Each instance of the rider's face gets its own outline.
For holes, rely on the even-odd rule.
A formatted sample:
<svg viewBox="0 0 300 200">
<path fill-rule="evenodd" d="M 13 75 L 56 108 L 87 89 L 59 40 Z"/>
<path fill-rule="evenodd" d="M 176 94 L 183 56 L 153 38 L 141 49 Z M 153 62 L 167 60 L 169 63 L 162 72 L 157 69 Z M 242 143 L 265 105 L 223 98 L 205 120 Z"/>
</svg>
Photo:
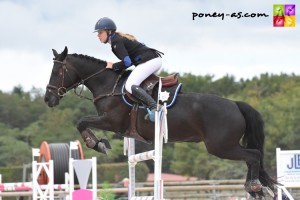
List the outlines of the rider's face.
<svg viewBox="0 0 300 200">
<path fill-rule="evenodd" d="M 99 30 L 98 33 L 98 37 L 101 42 L 101 43 L 105 43 L 105 40 L 106 42 L 108 35 L 107 37 L 107 32 L 104 30 Z"/>
</svg>

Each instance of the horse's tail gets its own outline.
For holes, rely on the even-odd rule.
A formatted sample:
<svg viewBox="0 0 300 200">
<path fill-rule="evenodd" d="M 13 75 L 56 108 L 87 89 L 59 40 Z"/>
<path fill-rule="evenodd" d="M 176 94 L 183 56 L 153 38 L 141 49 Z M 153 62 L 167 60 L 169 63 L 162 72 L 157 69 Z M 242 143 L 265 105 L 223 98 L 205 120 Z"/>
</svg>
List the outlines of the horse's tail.
<svg viewBox="0 0 300 200">
<path fill-rule="evenodd" d="M 270 177 L 267 173 L 264 168 L 263 162 L 264 154 L 264 141 L 265 137 L 264 130 L 264 123 L 261 114 L 248 104 L 244 102 L 238 101 L 236 103 L 239 109 L 243 115 L 245 119 L 246 123 L 246 128 L 242 141 L 243 145 L 247 148 L 252 149 L 257 149 L 260 151 L 261 155 L 260 162 L 259 179 L 260 181 L 263 185 L 268 187 L 274 191 L 274 184 L 278 183 Z"/>
</svg>

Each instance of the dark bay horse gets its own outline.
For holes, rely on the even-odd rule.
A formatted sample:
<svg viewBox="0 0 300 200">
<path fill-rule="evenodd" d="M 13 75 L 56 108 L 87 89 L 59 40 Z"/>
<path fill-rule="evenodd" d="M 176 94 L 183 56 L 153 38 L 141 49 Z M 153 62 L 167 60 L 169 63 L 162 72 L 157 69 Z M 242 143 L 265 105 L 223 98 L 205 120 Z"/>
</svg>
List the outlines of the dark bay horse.
<svg viewBox="0 0 300 200">
<path fill-rule="evenodd" d="M 174 142 L 178 141 L 185 142 L 204 142 L 209 153 L 223 159 L 238 160 L 242 160 L 246 162 L 248 169 L 245 186 L 245 190 L 253 196 L 261 196 L 265 193 L 261 188 L 269 188 L 274 192 L 277 182 L 269 177 L 263 166 L 263 161 L 264 153 L 263 147 L 265 137 L 263 127 L 263 121 L 260 113 L 246 103 L 238 101 L 234 101 L 209 94 L 189 93 L 180 92 L 174 105 L 168 109 L 169 142 Z M 58 105 L 60 100 L 67 91 L 83 84 L 92 92 L 94 99 L 94 104 L 97 110 L 98 116 L 87 116 L 80 119 L 77 124 L 77 128 L 85 140 L 84 134 L 92 131 L 88 128 L 93 128 L 110 131 L 120 134 L 124 134 L 130 123 L 130 119 L 129 115 L 131 108 L 123 102 L 121 89 L 129 73 L 120 74 L 105 68 L 107 62 L 84 55 L 72 54 L 68 54 L 67 46 L 60 55 L 53 49 L 54 59 L 54 63 L 50 79 L 45 96 L 45 102 L 51 107 Z M 138 113 L 136 126 L 142 137 L 149 141 L 154 140 L 154 123 L 143 118 L 146 112 L 143 108 Z M 97 141 L 101 143 L 101 139 Z"/>
</svg>

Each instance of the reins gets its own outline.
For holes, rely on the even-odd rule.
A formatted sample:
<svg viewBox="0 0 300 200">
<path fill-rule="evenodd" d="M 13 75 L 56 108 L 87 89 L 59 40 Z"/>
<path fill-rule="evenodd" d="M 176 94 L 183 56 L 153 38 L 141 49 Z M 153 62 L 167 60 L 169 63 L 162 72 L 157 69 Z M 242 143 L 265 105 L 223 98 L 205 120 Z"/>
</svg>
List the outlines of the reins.
<svg viewBox="0 0 300 200">
<path fill-rule="evenodd" d="M 74 93 L 80 98 L 83 98 L 94 102 L 95 103 L 99 100 L 106 97 L 113 96 L 120 96 L 124 94 L 125 93 L 119 92 L 121 93 L 115 93 L 116 88 L 119 81 L 124 73 L 124 71 L 121 72 L 118 76 L 111 92 L 107 94 L 99 95 L 93 98 L 93 99 L 82 95 L 83 90 L 83 86 L 79 92 L 78 93 L 77 89 L 80 85 L 84 85 L 85 81 L 86 81 L 100 74 L 105 71 L 106 71 L 106 67 L 93 74 L 85 78 L 82 78 L 82 76 L 76 68 L 72 65 L 66 62 L 66 59 L 63 61 L 54 60 L 54 63 L 58 63 L 62 64 L 62 70 L 60 73 L 61 76 L 57 86 L 48 84 L 47 87 L 48 91 L 52 93 L 54 95 L 58 97 L 63 97 L 69 90 L 74 89 Z M 68 71 L 68 67 L 76 73 L 79 78 L 82 79 L 78 82 L 74 83 L 71 77 L 69 76 Z M 72 80 L 73 84 L 67 88 L 63 86 L 65 77 L 65 72 L 67 73 L 68 77 Z M 50 89 L 53 89 L 57 91 L 57 93 L 54 92 Z"/>
<path fill-rule="evenodd" d="M 115 90 L 119 81 L 121 78 L 124 72 L 123 70 L 118 76 L 116 80 L 111 93 L 102 95 L 99 95 L 93 99 L 94 104 L 95 103 L 99 100 L 105 97 L 114 96 L 120 96 L 125 94 L 121 92 L 117 93 L 115 93 Z"/>
</svg>

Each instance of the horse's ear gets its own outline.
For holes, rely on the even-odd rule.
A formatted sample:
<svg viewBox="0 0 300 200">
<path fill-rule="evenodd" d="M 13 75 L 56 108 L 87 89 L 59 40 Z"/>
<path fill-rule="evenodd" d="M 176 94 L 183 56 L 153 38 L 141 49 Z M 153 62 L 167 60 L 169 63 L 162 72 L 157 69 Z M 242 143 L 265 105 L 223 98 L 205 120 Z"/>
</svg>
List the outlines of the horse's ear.
<svg viewBox="0 0 300 200">
<path fill-rule="evenodd" d="M 54 49 L 52 49 L 54 57 L 56 58 L 58 55 L 57 51 Z"/>
<path fill-rule="evenodd" d="M 66 45 L 65 48 L 62 53 L 63 58 L 65 58 L 66 57 L 68 53 L 68 49 Z"/>
</svg>

